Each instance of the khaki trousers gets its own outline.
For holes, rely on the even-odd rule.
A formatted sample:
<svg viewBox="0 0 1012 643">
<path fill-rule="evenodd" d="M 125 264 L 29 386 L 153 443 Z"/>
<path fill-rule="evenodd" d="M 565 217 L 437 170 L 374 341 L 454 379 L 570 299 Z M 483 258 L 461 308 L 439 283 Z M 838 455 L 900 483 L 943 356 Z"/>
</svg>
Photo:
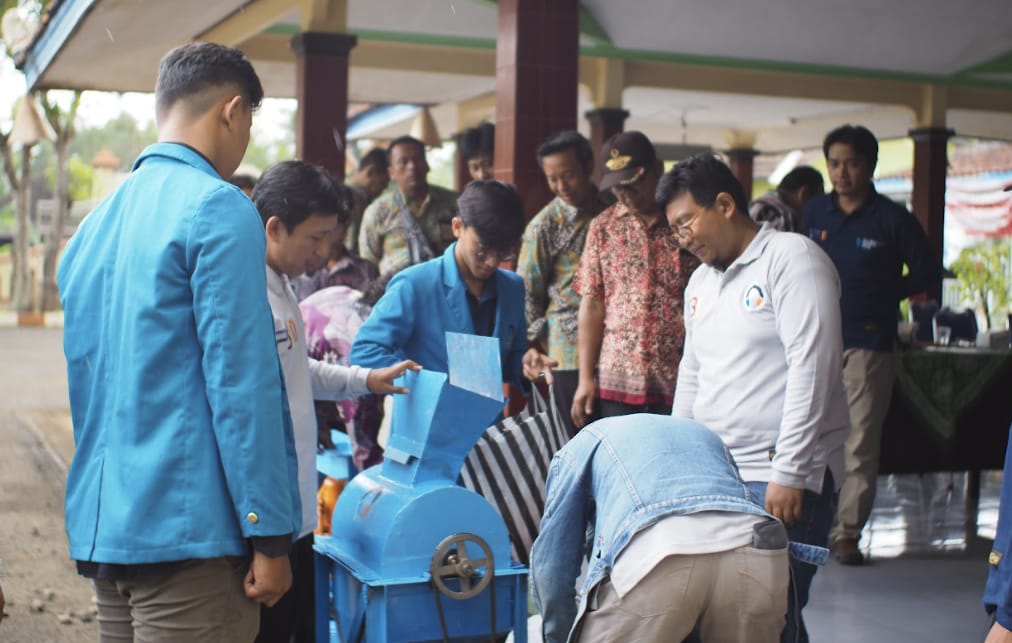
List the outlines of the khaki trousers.
<svg viewBox="0 0 1012 643">
<path fill-rule="evenodd" d="M 789 569 L 787 549 L 761 550 L 746 546 L 729 551 L 710 554 L 668 556 L 621 598 L 607 579 L 597 586 L 588 600 L 588 608 L 572 640 L 587 643 L 631 641 L 666 643 L 683 641 L 698 624 L 701 640 L 707 643 L 774 643 L 779 641 L 785 622 L 788 597 Z"/>
<path fill-rule="evenodd" d="M 846 477 L 839 494 L 836 525 L 831 532 L 831 542 L 846 538 L 857 540 L 871 512 L 875 496 L 881 447 L 882 427 L 889 406 L 896 374 L 898 355 L 894 352 L 848 349 L 843 353 L 843 379 L 850 411 L 851 431 L 845 444 Z"/>
<path fill-rule="evenodd" d="M 95 580 L 100 643 L 248 643 L 255 639 L 259 627 L 259 605 L 246 598 L 243 589 L 243 580 L 250 563 L 244 556 L 187 561 L 174 573 L 152 579 L 119 581 Z"/>
</svg>

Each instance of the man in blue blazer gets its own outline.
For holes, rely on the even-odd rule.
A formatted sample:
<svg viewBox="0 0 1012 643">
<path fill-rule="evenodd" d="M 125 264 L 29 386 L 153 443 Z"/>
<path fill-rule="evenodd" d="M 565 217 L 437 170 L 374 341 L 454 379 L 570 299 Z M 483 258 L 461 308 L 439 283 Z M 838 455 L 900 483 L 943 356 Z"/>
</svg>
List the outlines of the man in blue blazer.
<svg viewBox="0 0 1012 643">
<path fill-rule="evenodd" d="M 514 188 L 499 181 L 484 180 L 471 182 L 458 199 L 458 214 L 451 222 L 456 241 L 439 257 L 406 269 L 391 280 L 385 293 L 359 331 L 351 351 L 351 362 L 369 368 L 387 367 L 409 358 L 428 370 L 447 372 L 447 354 L 445 336 L 446 331 L 495 337 L 499 339 L 504 382 L 521 388 L 523 369 L 521 362 L 527 347 L 523 280 L 515 273 L 498 268 L 499 264 L 513 259 L 525 225 L 522 203 Z"/>
</svg>

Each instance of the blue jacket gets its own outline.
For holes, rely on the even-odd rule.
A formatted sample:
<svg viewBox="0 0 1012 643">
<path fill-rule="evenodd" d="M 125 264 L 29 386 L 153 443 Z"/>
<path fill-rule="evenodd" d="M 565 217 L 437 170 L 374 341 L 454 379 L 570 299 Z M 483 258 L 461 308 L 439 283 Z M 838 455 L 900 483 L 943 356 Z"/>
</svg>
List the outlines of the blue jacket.
<svg viewBox="0 0 1012 643">
<path fill-rule="evenodd" d="M 69 471 L 66 492 L 66 524 L 72 559 L 102 563 L 138 564 L 246 554 L 248 537 L 284 535 L 299 531 L 300 514 L 294 441 L 274 338 L 265 277 L 265 237 L 261 220 L 248 197 L 221 179 L 205 157 L 181 144 L 159 143 L 145 149 L 125 183 L 88 215 L 67 246 L 57 275 L 65 314 L 64 341 L 76 452 Z"/>
<path fill-rule="evenodd" d="M 1012 550 L 1012 427 L 1010 427 L 1009 444 L 1006 453 L 1000 498 L 999 512 L 995 540 L 988 560 L 989 570 L 984 592 L 983 601 L 987 609 L 996 609 L 996 621 L 1007 629 L 1012 630 L 1012 559 L 1009 555 Z"/>
<path fill-rule="evenodd" d="M 584 428 L 553 457 L 546 485 L 546 504 L 538 538 L 533 543 L 531 557 L 531 578 L 536 600 L 544 617 L 544 640 L 548 643 L 564 643 L 585 609 L 588 592 L 609 575 L 616 558 L 637 533 L 668 516 L 715 510 L 749 513 L 769 517 L 763 508 L 753 501 L 729 451 L 717 435 L 694 421 L 651 414 L 639 414 L 602 419 Z M 589 554 L 589 566 L 577 608 L 574 585 L 584 556 Z M 593 550 L 586 553 L 586 543 L 591 541 Z"/>
<path fill-rule="evenodd" d="M 938 283 L 942 277 L 941 264 L 928 243 L 924 230 L 914 216 L 900 205 L 874 191 L 869 200 L 848 216 L 837 205 L 833 193 L 813 198 L 805 204 L 802 231 L 819 244 L 832 260 L 839 274 L 841 286 L 841 317 L 844 347 L 886 351 L 895 349 L 898 307 L 901 301 Z M 904 263 L 910 268 L 907 276 L 902 274 Z"/>
<path fill-rule="evenodd" d="M 466 286 L 461 277 L 454 255 L 455 242 L 441 256 L 411 267 L 397 274 L 390 282 L 387 289 L 357 333 L 350 355 L 350 363 L 364 367 L 377 368 L 389 366 L 403 359 L 411 359 L 430 371 L 447 372 L 446 332 L 476 334 L 466 298 Z M 498 300 L 496 319 L 493 336 L 499 339 L 504 381 L 522 389 L 522 359 L 527 347 L 526 322 L 524 311 L 524 286 L 521 276 L 499 268 L 495 273 Z"/>
</svg>

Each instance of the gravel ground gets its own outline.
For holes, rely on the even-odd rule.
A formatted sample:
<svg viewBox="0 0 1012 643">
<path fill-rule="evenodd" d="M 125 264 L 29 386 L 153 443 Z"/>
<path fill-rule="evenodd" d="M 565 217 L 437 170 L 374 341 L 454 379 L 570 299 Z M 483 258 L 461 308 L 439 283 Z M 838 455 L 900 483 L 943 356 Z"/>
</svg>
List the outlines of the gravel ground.
<svg viewBox="0 0 1012 643">
<path fill-rule="evenodd" d="M 94 642 L 98 637 L 92 609 L 93 593 L 89 582 L 77 575 L 69 558 L 63 518 L 63 502 L 66 465 L 73 453 L 60 329 L 1 329 L 0 334 L 0 460 L 0 577 L 7 602 L 0 628 L 0 641 L 16 643 Z"/>
</svg>

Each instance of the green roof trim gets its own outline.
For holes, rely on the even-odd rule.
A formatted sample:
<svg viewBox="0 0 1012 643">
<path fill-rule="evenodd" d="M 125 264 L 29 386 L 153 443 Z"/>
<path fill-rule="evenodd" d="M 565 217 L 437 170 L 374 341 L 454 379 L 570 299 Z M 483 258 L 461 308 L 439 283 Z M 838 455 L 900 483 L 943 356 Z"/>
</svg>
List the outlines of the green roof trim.
<svg viewBox="0 0 1012 643">
<path fill-rule="evenodd" d="M 594 42 L 597 45 L 606 45 L 611 46 L 613 43 L 608 35 L 591 11 L 581 6 L 580 10 L 579 21 L 580 34 Z"/>
<path fill-rule="evenodd" d="M 973 66 L 959 72 L 960 75 L 979 74 L 1007 74 L 1012 75 L 1012 52 L 1009 52 L 982 63 Z"/>
<path fill-rule="evenodd" d="M 980 66 L 949 75 L 918 74 L 812 64 L 730 58 L 619 48 L 607 43 L 580 46 L 580 56 L 731 68 L 737 69 L 819 75 L 828 77 L 853 78 L 931 84 L 946 86 L 966 86 L 1006 90 L 1012 90 L 1012 81 L 1007 82 L 975 78 L 971 74 L 1012 72 L 1012 54 L 1000 57 Z M 361 40 L 367 41 L 494 50 L 496 46 L 495 39 L 358 29 L 349 31 Z M 302 31 L 297 25 L 277 24 L 264 31 L 269 34 L 292 36 Z M 480 2 L 491 2 L 494 0 L 473 0 Z M 584 32 L 590 38 L 596 37 Z"/>
</svg>

